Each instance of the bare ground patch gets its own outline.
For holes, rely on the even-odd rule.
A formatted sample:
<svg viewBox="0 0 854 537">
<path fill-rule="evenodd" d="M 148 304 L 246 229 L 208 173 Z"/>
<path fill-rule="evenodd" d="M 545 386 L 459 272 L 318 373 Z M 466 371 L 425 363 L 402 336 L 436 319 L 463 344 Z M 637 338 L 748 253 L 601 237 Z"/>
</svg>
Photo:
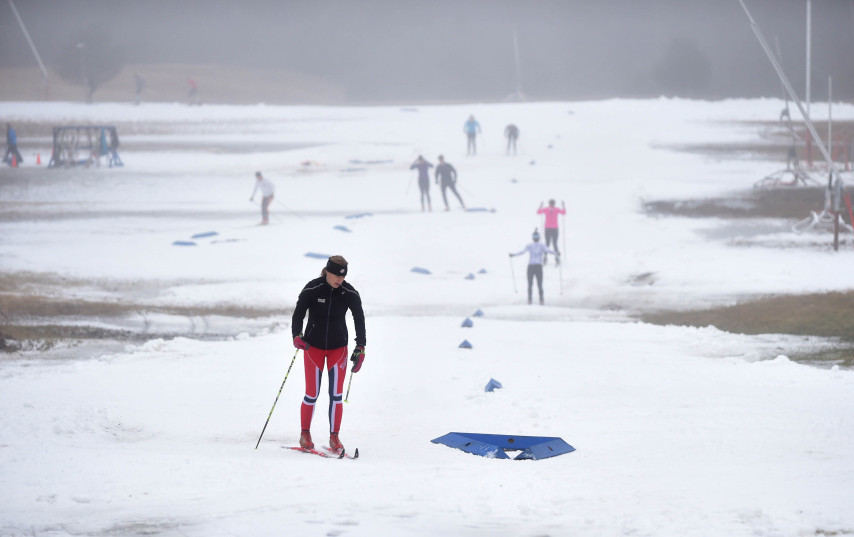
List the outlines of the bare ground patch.
<svg viewBox="0 0 854 537">
<path fill-rule="evenodd" d="M 842 343 L 833 350 L 788 357 L 798 361 L 825 363 L 835 363 L 847 367 L 854 367 L 854 291 L 813 294 L 773 296 L 732 306 L 690 311 L 670 311 L 640 314 L 640 320 L 661 325 L 712 326 L 728 332 L 754 335 L 759 334 L 784 334 L 814 336 L 837 339 Z"/>
<path fill-rule="evenodd" d="M 638 315 L 643 321 L 661 325 L 712 326 L 727 332 L 749 334 L 788 334 L 840 339 L 840 345 L 834 350 L 789 356 L 792 360 L 820 364 L 838 364 L 845 367 L 854 367 L 854 291 L 815 294 L 776 296 L 742 303 L 734 306 L 688 311 L 647 312 Z M 825 188 L 784 188 L 771 190 L 749 190 L 733 193 L 729 196 L 703 199 L 646 201 L 643 205 L 644 213 L 654 217 L 676 216 L 690 218 L 714 218 L 744 221 L 750 219 L 772 218 L 795 222 L 822 208 L 825 194 Z M 832 236 L 828 233 L 819 239 L 828 247 Z"/>
<path fill-rule="evenodd" d="M 755 189 L 733 192 L 724 197 L 680 200 L 652 200 L 643 202 L 643 211 L 650 216 L 676 216 L 692 218 L 725 218 L 734 219 L 769 218 L 790 219 L 794 222 L 808 216 L 811 212 L 823 209 L 825 197 L 825 187 L 805 188 Z"/>
<path fill-rule="evenodd" d="M 130 341 L 144 341 L 155 338 L 183 336 L 205 339 L 216 339 L 234 336 L 242 331 L 253 330 L 261 326 L 270 326 L 290 312 L 286 309 L 251 307 L 226 303 L 211 305 L 186 306 L 180 305 L 153 305 L 144 299 L 156 297 L 165 282 L 148 282 L 105 280 L 85 280 L 63 277 L 59 275 L 21 272 L 0 275 L 0 352 L 14 352 L 24 350 L 48 350 L 60 345 L 75 345 L 95 340 Z M 104 295 L 103 299 L 73 297 L 77 293 Z M 169 322 L 152 323 L 151 318 L 165 319 Z M 217 323 L 208 323 L 213 318 L 219 319 Z"/>
</svg>

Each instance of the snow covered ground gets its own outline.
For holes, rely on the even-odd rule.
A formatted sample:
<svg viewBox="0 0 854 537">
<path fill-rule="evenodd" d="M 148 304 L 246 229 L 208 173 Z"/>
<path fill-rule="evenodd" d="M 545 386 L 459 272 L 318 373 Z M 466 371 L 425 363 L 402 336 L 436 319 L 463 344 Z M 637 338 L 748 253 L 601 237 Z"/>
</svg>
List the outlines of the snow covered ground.
<svg viewBox="0 0 854 537">
<path fill-rule="evenodd" d="M 363 370 L 354 377 L 340 437 L 349 449 L 360 448 L 360 460 L 329 460 L 280 449 L 298 441 L 302 367 L 298 358 L 258 450 L 253 448 L 293 356 L 288 313 L 269 326 L 222 340 L 163 339 L 83 356 L 69 348 L 4 356 L 0 373 L 0 535 L 327 536 L 607 536 L 618 535 L 745 536 L 854 535 L 854 372 L 794 364 L 786 354 L 823 343 L 811 338 L 777 335 L 747 336 L 706 328 L 662 327 L 635 322 L 628 313 L 647 308 L 686 308 L 729 303 L 744 295 L 851 289 L 852 249 L 833 252 L 789 231 L 790 221 L 743 247 L 707 231 L 725 221 L 648 217 L 639 210 L 644 199 L 714 196 L 746 188 L 781 165 L 760 160 L 725 160 L 670 149 L 676 145 L 756 141 L 756 121 L 774 120 L 784 104 L 775 100 L 707 102 L 660 100 L 352 108 L 34 103 L 0 103 L 1 117 L 14 122 L 120 123 L 122 168 L 39 170 L 30 151 L 22 168 L 0 170 L 0 204 L 20 216 L 0 222 L 0 270 L 6 273 L 50 274 L 93 283 L 92 289 L 76 288 L 77 298 L 126 300 L 153 306 L 250 306 L 290 311 L 303 284 L 318 274 L 324 262 L 305 253 L 342 254 L 351 262 L 348 280 L 361 292 L 367 315 L 367 356 Z M 524 258 L 507 259 L 542 225 L 535 208 L 550 198 L 566 202 L 563 267 L 546 266 L 546 306 L 525 304 Z M 538 462 L 478 458 L 429 441 L 452 431 L 562 437 L 578 451 Z M 434 163 L 440 152 L 458 169 L 460 193 L 471 211 L 462 211 L 454 198 L 448 213 L 433 185 L 433 212 L 421 212 L 411 163 L 419 153 Z M 278 187 L 271 226 L 257 226 L 259 208 L 247 202 L 259 169 Z M 461 124 L 472 113 L 484 127 L 477 156 L 467 158 Z M 501 131 L 510 121 L 520 126 L 519 155 L 505 156 Z M 208 230 L 219 233 L 189 248 L 171 245 Z M 809 244 L 804 248 L 762 246 L 764 239 Z M 319 409 L 312 430 L 322 440 L 327 419 Z M 854 107 L 838 105 L 833 119 L 854 119 Z M 497 392 L 483 391 L 491 377 L 504 384 Z M 637 275 L 653 274 L 650 285 L 637 285 Z"/>
</svg>

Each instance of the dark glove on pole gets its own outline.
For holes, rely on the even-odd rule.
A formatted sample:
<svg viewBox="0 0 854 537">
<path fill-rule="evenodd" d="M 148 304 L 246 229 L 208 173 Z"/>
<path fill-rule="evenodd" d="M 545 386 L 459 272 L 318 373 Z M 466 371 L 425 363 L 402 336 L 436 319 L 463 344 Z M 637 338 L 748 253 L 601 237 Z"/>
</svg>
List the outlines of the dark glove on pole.
<svg viewBox="0 0 854 537">
<path fill-rule="evenodd" d="M 357 346 L 354 350 L 351 355 L 350 360 L 353 364 L 351 372 L 355 373 L 359 371 L 362 365 L 365 358 L 365 351 L 363 346 Z"/>
<path fill-rule="evenodd" d="M 299 334 L 301 335 L 295 337 L 293 341 L 294 347 L 298 349 L 305 350 L 303 351 L 308 350 L 309 346 L 307 342 L 306 342 L 301 338 L 302 334 Z"/>
</svg>

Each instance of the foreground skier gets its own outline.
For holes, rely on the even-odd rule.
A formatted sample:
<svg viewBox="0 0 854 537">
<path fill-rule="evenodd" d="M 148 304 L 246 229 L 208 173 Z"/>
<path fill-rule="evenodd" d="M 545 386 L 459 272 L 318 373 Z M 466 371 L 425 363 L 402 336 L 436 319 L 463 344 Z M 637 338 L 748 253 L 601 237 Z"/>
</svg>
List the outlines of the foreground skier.
<svg viewBox="0 0 854 537">
<path fill-rule="evenodd" d="M 308 282 L 299 295 L 292 319 L 292 331 L 294 346 L 304 351 L 305 376 L 305 395 L 300 409 L 301 423 L 300 446 L 304 449 L 314 449 L 310 428 L 316 402 L 319 394 L 324 362 L 329 373 L 329 421 L 330 431 L 329 448 L 337 452 L 342 452 L 344 448 L 339 437 L 339 433 L 343 411 L 343 389 L 347 366 L 347 340 L 346 311 L 351 310 L 356 332 L 356 346 L 350 358 L 353 363 L 352 373 L 358 372 L 364 360 L 365 334 L 365 320 L 360 296 L 353 286 L 344 281 L 347 271 L 348 262 L 342 256 L 331 256 L 319 277 Z M 308 322 L 303 336 L 303 320 L 308 310 Z"/>
</svg>

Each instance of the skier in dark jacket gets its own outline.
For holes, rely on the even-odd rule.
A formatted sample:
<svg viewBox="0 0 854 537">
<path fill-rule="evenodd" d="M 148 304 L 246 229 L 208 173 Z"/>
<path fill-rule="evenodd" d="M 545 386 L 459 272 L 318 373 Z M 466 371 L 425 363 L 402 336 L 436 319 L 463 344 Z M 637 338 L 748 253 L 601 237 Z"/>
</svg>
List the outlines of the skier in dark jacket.
<svg viewBox="0 0 854 537">
<path fill-rule="evenodd" d="M 419 186 L 422 211 L 425 211 L 425 198 L 426 200 L 426 209 L 432 211 L 431 202 L 429 191 L 429 168 L 433 168 L 433 165 L 424 159 L 420 154 L 410 167 L 410 169 L 418 169 L 418 182 Z"/>
<path fill-rule="evenodd" d="M 441 185 L 441 189 L 446 211 L 449 211 L 449 205 L 447 200 L 446 191 L 449 187 L 459 201 L 463 209 L 465 209 L 465 205 L 460 195 L 457 191 L 455 186 L 457 181 L 457 173 L 454 167 L 445 161 L 443 155 L 439 155 L 438 158 L 439 163 L 436 168 L 435 173 L 436 183 Z"/>
<path fill-rule="evenodd" d="M 507 143 L 506 154 L 510 155 L 511 148 L 514 155 L 516 154 L 516 148 L 517 140 L 519 135 L 519 131 L 518 127 L 514 124 L 508 124 L 505 129 L 504 134 L 507 139 Z"/>
<path fill-rule="evenodd" d="M 359 294 L 352 285 L 344 281 L 347 271 L 347 262 L 342 256 L 331 256 L 319 277 L 308 282 L 299 295 L 292 319 L 292 333 L 295 347 L 304 351 L 306 389 L 301 408 L 301 427 L 300 446 L 306 449 L 315 448 L 310 433 L 310 427 L 321 384 L 324 361 L 329 374 L 329 401 L 330 449 L 339 452 L 344 449 L 338 436 L 343 412 L 343 387 L 347 369 L 348 335 L 345 315 L 350 309 L 356 332 L 356 346 L 350 358 L 353 363 L 351 371 L 355 373 L 360 370 L 365 356 L 365 319 Z M 308 311 L 308 321 L 303 334 L 303 321 Z"/>
</svg>

